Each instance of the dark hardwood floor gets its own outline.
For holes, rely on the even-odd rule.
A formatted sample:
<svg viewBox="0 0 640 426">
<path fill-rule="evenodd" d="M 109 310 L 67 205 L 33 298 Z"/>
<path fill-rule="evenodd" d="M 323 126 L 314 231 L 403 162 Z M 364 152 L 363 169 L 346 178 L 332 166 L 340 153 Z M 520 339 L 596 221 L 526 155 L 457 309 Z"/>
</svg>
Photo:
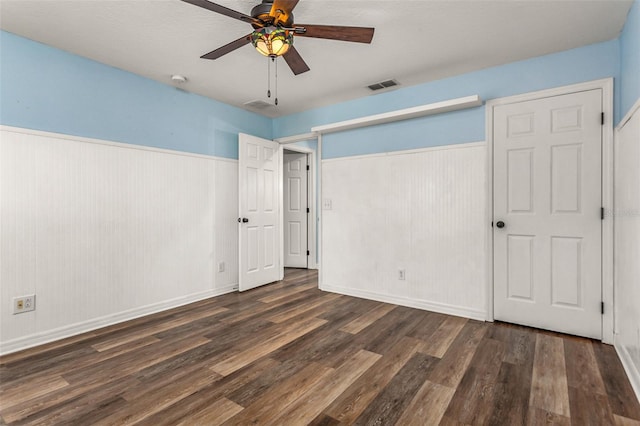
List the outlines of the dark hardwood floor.
<svg viewBox="0 0 640 426">
<path fill-rule="evenodd" d="M 582 425 L 640 425 L 640 407 L 613 348 L 595 341 L 499 323 L 487 323 L 318 291 L 315 271 L 288 270 L 284 281 L 244 293 L 221 296 L 0 358 L 0 414 L 4 424 L 55 424 L 88 425 L 136 424 L 151 425 L 214 425 L 218 424 L 331 425 L 343 424 L 374 425 L 539 425 L 543 424 Z"/>
</svg>

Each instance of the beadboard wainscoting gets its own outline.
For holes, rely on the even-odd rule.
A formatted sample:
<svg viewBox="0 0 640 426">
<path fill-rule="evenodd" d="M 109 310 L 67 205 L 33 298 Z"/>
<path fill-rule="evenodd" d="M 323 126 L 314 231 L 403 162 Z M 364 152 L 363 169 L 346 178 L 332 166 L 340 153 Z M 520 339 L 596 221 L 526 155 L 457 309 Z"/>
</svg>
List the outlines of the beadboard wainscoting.
<svg viewBox="0 0 640 426">
<path fill-rule="evenodd" d="M 614 267 L 615 279 L 616 323 L 615 346 L 638 398 L 640 399 L 640 262 L 640 255 L 640 99 L 616 131 L 615 146 L 615 207 L 613 212 L 615 227 L 615 254 Z"/>
<path fill-rule="evenodd" d="M 233 291 L 237 288 L 237 161 L 9 127 L 0 127 L 0 282 L 0 352 L 7 353 L 209 297 Z M 13 298 L 36 294 L 36 311 L 13 314 Z M 225 262 L 224 271 L 219 271 L 219 262 Z"/>
<path fill-rule="evenodd" d="M 372 155 L 331 159 L 322 161 L 322 228 L 321 289 L 329 291 L 482 320 L 486 318 L 486 240 L 487 236 L 486 161 L 486 143 L 473 143 Z"/>
</svg>

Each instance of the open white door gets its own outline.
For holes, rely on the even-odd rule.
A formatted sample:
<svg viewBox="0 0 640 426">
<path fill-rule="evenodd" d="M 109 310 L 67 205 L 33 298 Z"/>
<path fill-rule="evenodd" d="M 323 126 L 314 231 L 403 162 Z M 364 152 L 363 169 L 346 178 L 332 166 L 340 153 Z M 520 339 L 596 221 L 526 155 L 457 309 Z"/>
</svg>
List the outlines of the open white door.
<svg viewBox="0 0 640 426">
<path fill-rule="evenodd" d="M 276 281 L 280 279 L 281 261 L 280 233 L 281 175 L 282 152 L 278 143 L 249 135 L 240 133 L 239 140 L 239 290 L 243 291 Z"/>
</svg>

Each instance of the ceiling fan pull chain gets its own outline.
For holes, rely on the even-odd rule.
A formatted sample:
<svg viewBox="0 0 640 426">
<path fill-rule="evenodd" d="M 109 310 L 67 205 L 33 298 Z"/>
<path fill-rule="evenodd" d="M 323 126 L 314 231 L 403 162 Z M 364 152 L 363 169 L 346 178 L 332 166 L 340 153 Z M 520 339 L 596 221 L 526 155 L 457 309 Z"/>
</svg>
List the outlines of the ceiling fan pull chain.
<svg viewBox="0 0 640 426">
<path fill-rule="evenodd" d="M 270 86 L 271 80 L 270 73 L 271 75 L 270 69 L 271 71 L 271 65 L 269 61 L 269 58 L 267 58 L 268 70 L 268 86 L 267 95 L 269 99 L 271 97 L 271 93 Z"/>
<path fill-rule="evenodd" d="M 277 58 L 274 59 L 275 65 L 275 104 L 277 107 L 278 103 L 278 65 Z"/>
</svg>

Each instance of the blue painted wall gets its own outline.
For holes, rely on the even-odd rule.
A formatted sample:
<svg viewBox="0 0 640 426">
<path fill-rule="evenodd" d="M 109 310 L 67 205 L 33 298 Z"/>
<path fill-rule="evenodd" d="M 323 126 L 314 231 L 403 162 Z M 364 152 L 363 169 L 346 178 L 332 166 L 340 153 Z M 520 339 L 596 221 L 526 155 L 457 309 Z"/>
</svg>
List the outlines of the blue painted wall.
<svg viewBox="0 0 640 426">
<path fill-rule="evenodd" d="M 397 90 L 280 118 L 274 120 L 274 137 L 281 137 L 306 133 L 314 126 L 476 94 L 485 100 L 614 76 L 617 89 L 620 82 L 620 40 L 614 40 L 522 61 Z M 323 158 L 330 158 L 478 141 L 485 140 L 485 107 L 478 108 L 327 135 L 323 137 Z M 621 113 L 616 110 L 617 123 Z"/>
<path fill-rule="evenodd" d="M 621 52 L 621 86 L 620 107 L 621 113 L 619 118 L 623 117 L 640 97 L 640 0 L 635 0 L 628 16 L 620 38 Z"/>
<path fill-rule="evenodd" d="M 238 133 L 242 132 L 272 139 L 272 120 L 201 96 L 188 93 L 146 78 L 75 55 L 5 32 L 0 32 L 0 124 L 160 148 L 231 158 L 238 158 Z"/>
<path fill-rule="evenodd" d="M 615 122 L 619 120 L 640 95 L 640 6 L 636 0 L 622 34 L 619 39 L 457 76 L 308 111 L 272 120 L 204 97 L 188 93 L 154 81 L 5 32 L 0 32 L 0 124 L 217 156 L 237 159 L 237 133 L 243 132 L 270 139 L 308 132 L 315 126 L 479 93 L 484 100 L 608 77 L 615 77 Z M 323 158 L 328 158 L 478 141 L 485 138 L 485 107 L 472 109 L 329 135 L 323 138 Z"/>
</svg>

